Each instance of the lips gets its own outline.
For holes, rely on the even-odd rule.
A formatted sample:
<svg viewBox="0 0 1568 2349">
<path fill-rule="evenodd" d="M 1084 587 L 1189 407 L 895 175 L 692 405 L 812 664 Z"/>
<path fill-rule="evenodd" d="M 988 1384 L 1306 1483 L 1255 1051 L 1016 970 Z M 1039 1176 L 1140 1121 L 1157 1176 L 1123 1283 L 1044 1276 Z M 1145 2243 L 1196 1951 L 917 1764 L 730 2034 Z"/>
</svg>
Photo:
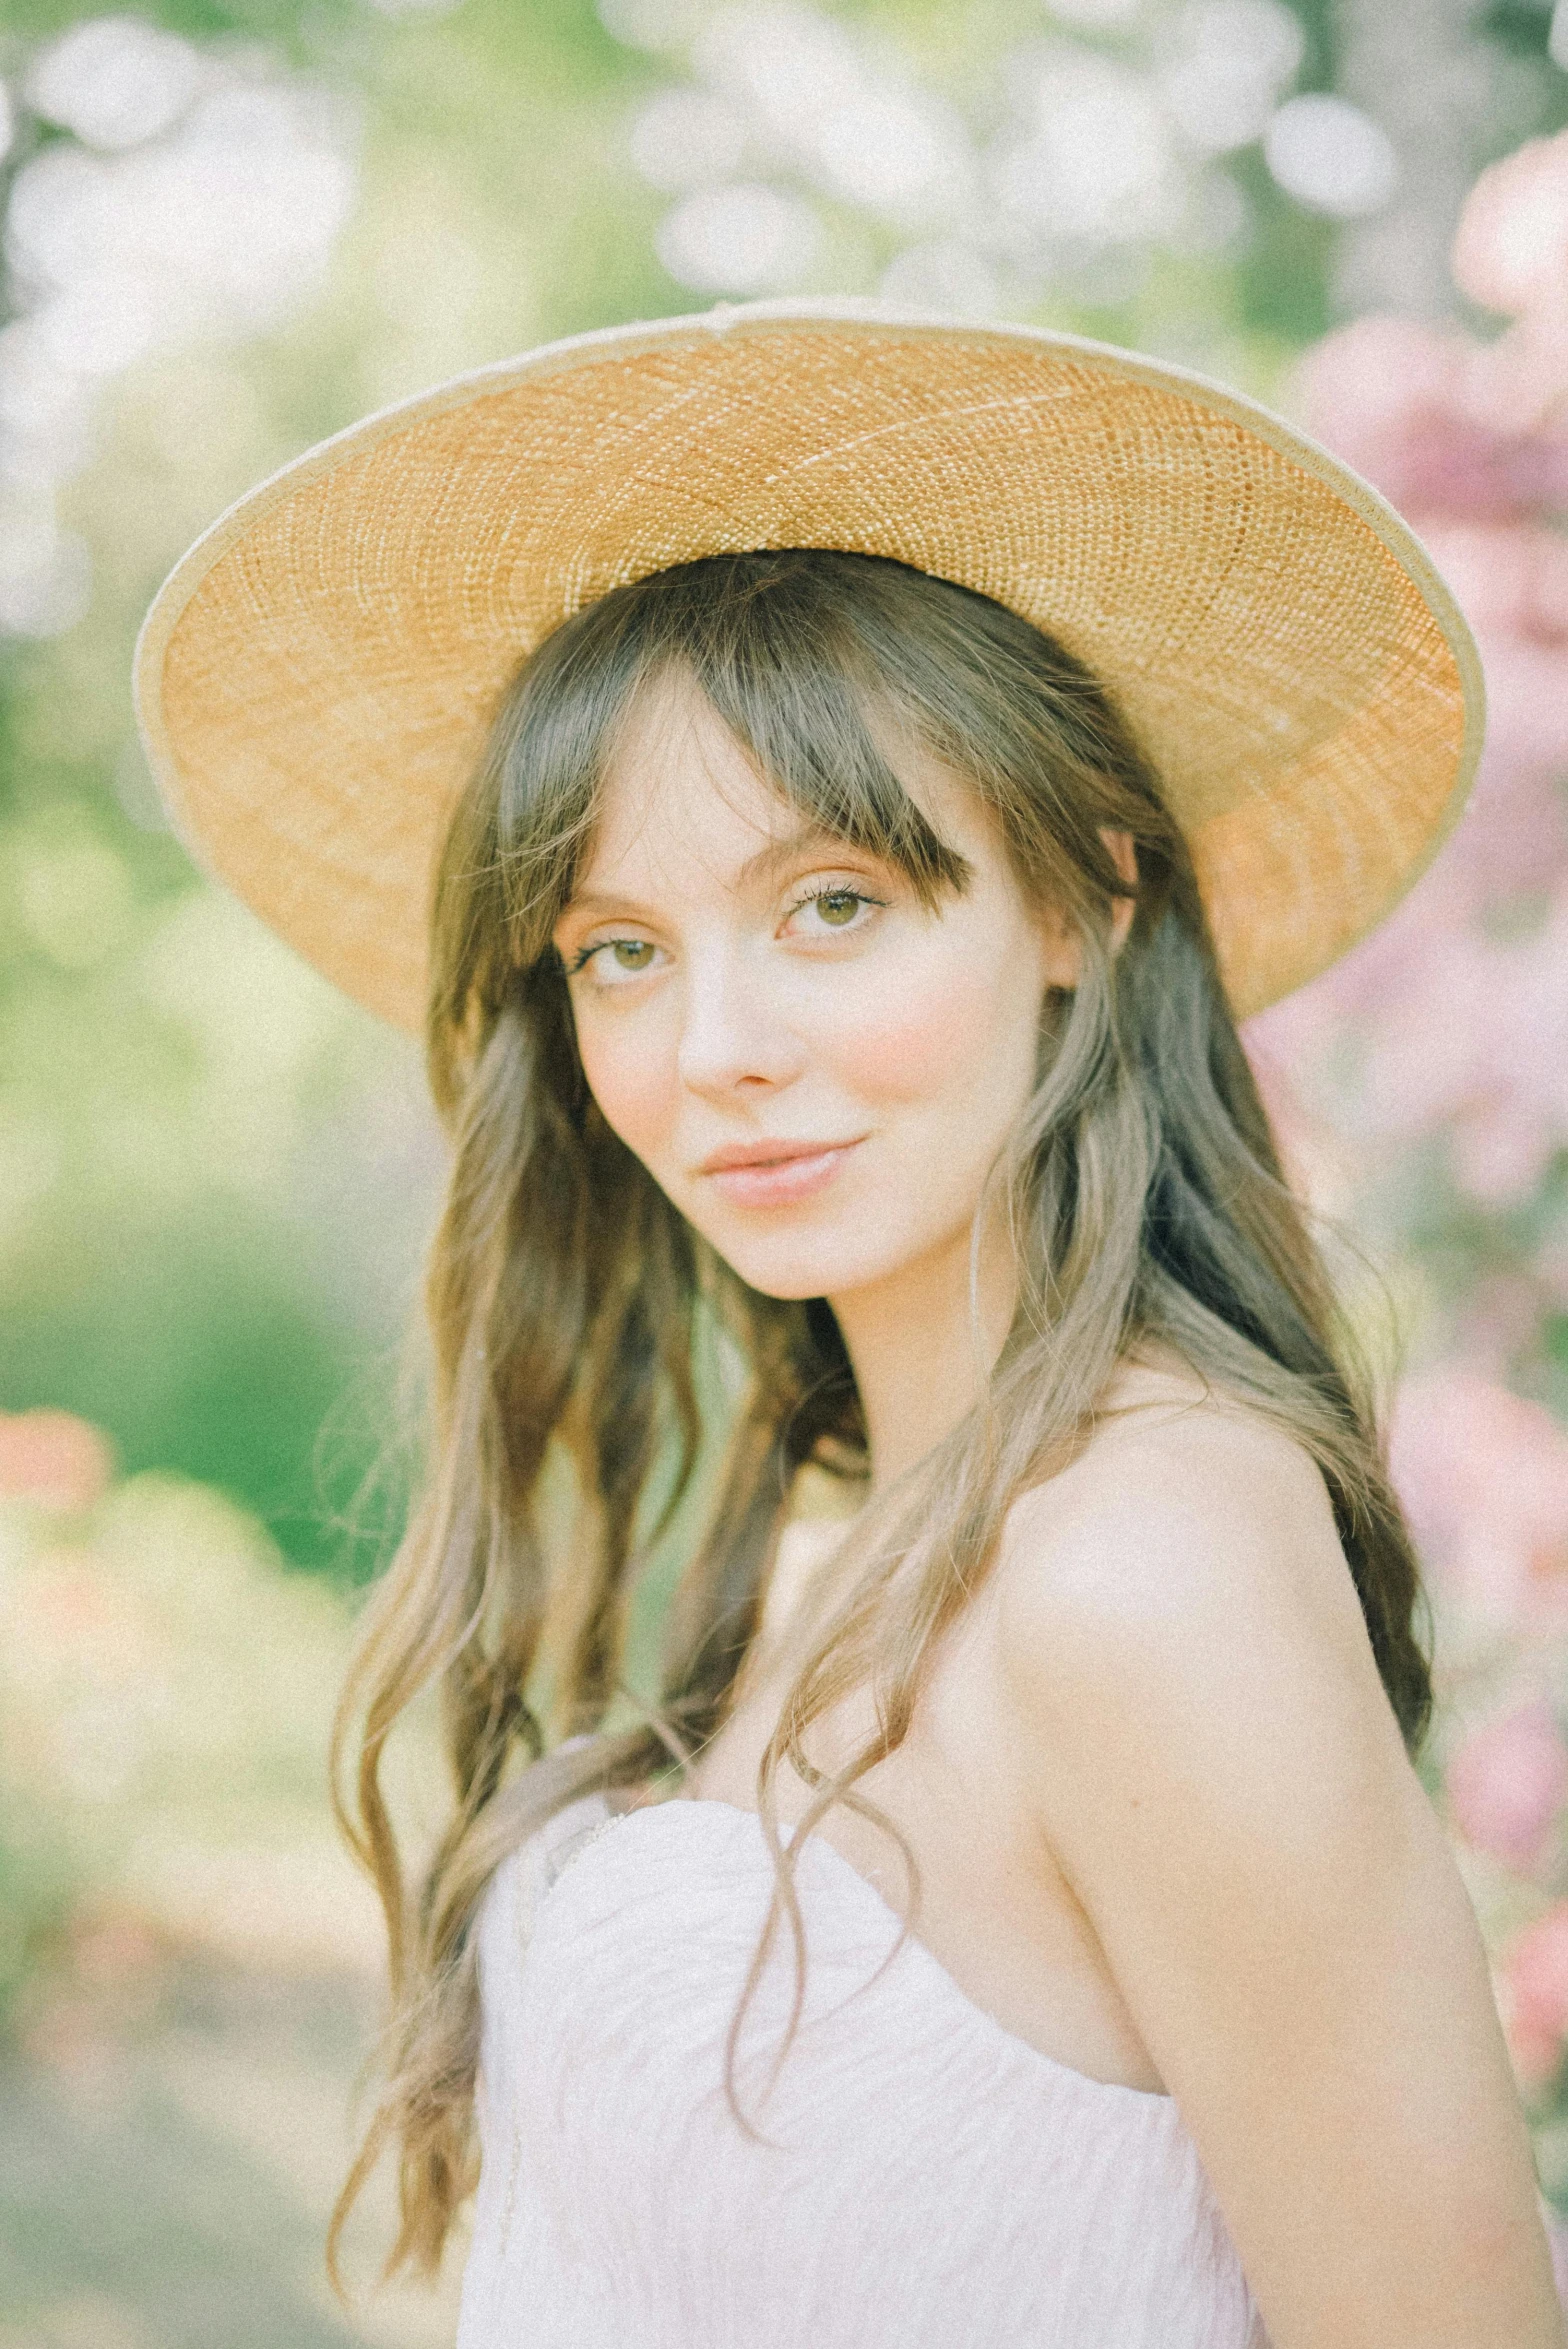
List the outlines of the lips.
<svg viewBox="0 0 1568 2349">
<path fill-rule="evenodd" d="M 712 1153 L 697 1169 L 698 1174 L 714 1174 L 744 1168 L 781 1164 L 855 1146 L 857 1137 L 845 1142 L 813 1139 L 768 1139 L 726 1146 Z"/>
<path fill-rule="evenodd" d="M 808 1139 L 777 1139 L 725 1146 L 704 1160 L 696 1172 L 733 1205 L 754 1206 L 786 1205 L 814 1195 L 831 1183 L 845 1160 L 859 1147 L 865 1136 L 840 1141 Z"/>
</svg>

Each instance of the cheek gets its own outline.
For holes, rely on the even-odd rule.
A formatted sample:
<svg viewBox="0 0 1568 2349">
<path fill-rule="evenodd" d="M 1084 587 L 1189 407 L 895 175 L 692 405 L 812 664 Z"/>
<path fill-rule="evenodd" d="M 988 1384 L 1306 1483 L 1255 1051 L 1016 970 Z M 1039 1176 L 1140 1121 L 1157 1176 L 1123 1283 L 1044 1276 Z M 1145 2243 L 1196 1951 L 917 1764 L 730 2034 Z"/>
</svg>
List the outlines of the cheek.
<svg viewBox="0 0 1568 2349">
<path fill-rule="evenodd" d="M 590 1091 L 611 1129 L 639 1155 L 654 1155 L 661 1135 L 669 1130 L 676 1112 L 675 1060 L 673 1050 L 666 1051 L 662 1040 L 645 1022 L 593 1016 L 577 1021 L 578 1052 Z"/>
<path fill-rule="evenodd" d="M 867 1100 L 897 1104 L 966 1107 L 993 1096 L 1024 1096 L 1033 1074 L 1040 988 L 1026 958 L 1000 970 L 967 957 L 939 957 L 876 986 L 858 1005 L 854 1028 L 842 1040 L 837 1058 L 841 1072 Z"/>
</svg>

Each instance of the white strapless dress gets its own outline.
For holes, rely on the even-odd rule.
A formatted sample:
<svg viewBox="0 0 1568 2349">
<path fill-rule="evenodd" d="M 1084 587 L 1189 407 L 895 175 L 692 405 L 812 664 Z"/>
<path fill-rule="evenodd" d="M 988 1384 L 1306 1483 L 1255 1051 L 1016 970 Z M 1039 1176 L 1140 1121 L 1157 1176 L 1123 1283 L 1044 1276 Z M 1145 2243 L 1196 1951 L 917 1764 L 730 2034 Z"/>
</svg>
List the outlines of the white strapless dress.
<svg viewBox="0 0 1568 2349">
<path fill-rule="evenodd" d="M 1028 2046 L 974 2004 L 922 1945 L 910 1938 L 886 1965 L 899 1922 L 877 1891 L 820 1835 L 806 1839 L 796 1873 L 809 1953 L 803 2021 L 769 2095 L 757 2104 L 790 2011 L 794 1962 L 782 1934 L 740 2041 L 739 2095 L 765 2142 L 738 2128 L 723 2090 L 725 2040 L 770 1897 L 771 1862 L 756 1815 L 717 1801 L 677 1799 L 618 1815 L 598 1795 L 571 1806 L 496 1871 L 478 1918 L 483 2043 L 478 2098 L 482 2167 L 456 2349 L 1268 2349 L 1263 2326 L 1192 2140 L 1170 2096 L 1093 2080 Z"/>
</svg>

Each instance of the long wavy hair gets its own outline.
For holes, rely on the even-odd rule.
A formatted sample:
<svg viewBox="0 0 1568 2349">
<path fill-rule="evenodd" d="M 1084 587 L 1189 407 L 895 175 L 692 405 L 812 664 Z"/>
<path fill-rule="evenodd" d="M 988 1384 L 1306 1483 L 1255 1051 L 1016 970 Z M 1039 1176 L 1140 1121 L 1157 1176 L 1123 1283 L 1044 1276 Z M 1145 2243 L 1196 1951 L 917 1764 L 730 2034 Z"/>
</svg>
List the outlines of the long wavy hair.
<svg viewBox="0 0 1568 2349">
<path fill-rule="evenodd" d="M 431 1361 L 428 1467 L 400 1547 L 365 1610 L 333 1734 L 333 1782 L 340 1823 L 382 1896 L 391 1952 L 385 2091 L 335 2209 L 327 2252 L 335 2278 L 342 2221 L 383 2150 L 396 2147 L 401 2224 L 384 2270 L 435 2271 L 454 2216 L 476 2182 L 477 1905 L 499 1860 L 583 1792 L 659 1779 L 720 1725 L 758 1622 L 760 1595 L 802 1466 L 863 1478 L 867 1435 L 845 1343 L 825 1301 L 778 1300 L 748 1287 L 696 1234 L 607 1125 L 585 1084 L 554 928 L 593 835 L 600 783 L 636 696 L 672 671 L 694 680 L 764 779 L 813 822 L 896 863 L 929 906 L 965 877 L 879 747 L 884 719 L 912 732 L 977 794 L 1030 901 L 1065 908 L 1084 939 L 1080 981 L 1045 997 L 1034 1088 L 993 1179 L 1017 1260 L 1017 1310 L 984 1394 L 949 1436 L 850 1526 L 841 1598 L 802 1658 L 760 1767 L 757 1796 L 777 1875 L 763 1946 L 786 1923 L 804 1963 L 791 1850 L 833 1803 L 870 1808 L 857 1783 L 904 1739 L 940 1638 L 985 1576 L 1011 1503 L 1077 1456 L 1119 1363 L 1151 1340 L 1302 1445 L 1321 1467 L 1387 1698 L 1413 1757 L 1430 1718 L 1430 1619 L 1410 1543 L 1384 1469 L 1370 1389 L 1280 1159 L 1222 987 L 1187 844 L 1164 806 L 1155 769 L 1101 682 L 1061 645 L 989 597 L 890 559 L 820 548 L 713 555 L 620 586 L 558 626 L 522 664 L 449 827 L 433 893 L 427 1058 L 453 1160 L 423 1291 Z M 438 1689 L 455 1796 L 449 1822 L 411 1885 L 380 1780 L 387 1737 L 414 1699 Z M 669 1607 L 659 1689 L 627 1714 L 628 1632 L 654 1540 L 704 1456 L 722 1460 Z M 840 1769 L 822 1772 L 806 1751 L 811 1728 L 852 1691 L 872 1691 L 875 1730 Z M 786 1763 L 810 1791 L 793 1846 L 777 1832 L 775 1780 Z M 1119 877 L 1101 828 L 1133 836 L 1136 892 Z M 1132 927 L 1113 955 L 1112 911 L 1132 893 Z M 715 1341 L 740 1378 L 703 1374 Z"/>
</svg>

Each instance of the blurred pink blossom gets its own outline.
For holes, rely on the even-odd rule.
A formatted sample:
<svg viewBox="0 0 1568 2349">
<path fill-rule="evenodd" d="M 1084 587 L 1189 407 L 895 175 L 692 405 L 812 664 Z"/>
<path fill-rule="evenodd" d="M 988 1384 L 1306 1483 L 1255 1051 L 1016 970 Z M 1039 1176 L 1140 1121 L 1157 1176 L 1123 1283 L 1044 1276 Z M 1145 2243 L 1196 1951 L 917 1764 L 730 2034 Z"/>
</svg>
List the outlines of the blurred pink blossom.
<svg viewBox="0 0 1568 2349">
<path fill-rule="evenodd" d="M 1276 1053 L 1307 1049 L 1327 1063 L 1335 1029 L 1356 1044 L 1349 1110 L 1364 1141 L 1402 1147 L 1432 1131 L 1449 1134 L 1456 1182 L 1481 1203 L 1502 1207 L 1529 1197 L 1568 1135 L 1568 662 L 1568 541 L 1557 525 L 1568 509 L 1568 133 L 1531 142 L 1483 174 L 1465 202 L 1452 259 L 1463 290 L 1513 321 L 1492 340 L 1396 315 L 1366 317 L 1326 337 L 1299 364 L 1290 397 L 1305 426 L 1379 487 L 1416 527 L 1471 623 L 1482 651 L 1488 690 L 1488 742 L 1470 804 L 1435 864 L 1389 921 L 1321 981 L 1259 1024 Z"/>
<path fill-rule="evenodd" d="M 1451 263 L 1457 285 L 1479 306 L 1513 316 L 1550 309 L 1560 304 L 1568 284 L 1568 133 L 1531 140 L 1483 172 L 1470 191 L 1455 238 Z"/>
<path fill-rule="evenodd" d="M 1391 1426 L 1390 1463 L 1396 1486 L 1433 1576 L 1466 1605 L 1516 1627 L 1544 1629 L 1568 1618 L 1568 1434 L 1547 1409 L 1467 1370 L 1451 1369 L 1401 1386 Z"/>
<path fill-rule="evenodd" d="M 1558 2067 L 1568 2031 L 1568 1901 L 1558 1901 L 1514 1938 L 1501 1957 L 1501 1982 L 1503 2019 L 1513 2061 L 1522 2084 L 1535 2090 L 1547 2084 Z"/>
<path fill-rule="evenodd" d="M 1560 398 L 1561 382 L 1543 383 L 1546 357 L 1532 345 L 1529 402 L 1521 398 L 1523 328 L 1510 328 L 1491 343 L 1479 343 L 1458 328 L 1374 313 L 1333 331 L 1296 363 L 1292 403 L 1344 459 L 1372 480 L 1402 512 L 1505 521 L 1563 505 L 1568 488 L 1568 435 L 1542 428 Z M 1549 345 L 1554 366 L 1564 357 L 1555 335 Z"/>
<path fill-rule="evenodd" d="M 63 1510 L 91 1507 L 107 1489 L 114 1469 L 109 1439 L 98 1429 L 72 1413 L 39 1407 L 19 1414 L 0 1412 L 0 1495 L 26 1495 Z"/>
<path fill-rule="evenodd" d="M 1568 1132 L 1568 889 L 1537 928 L 1514 940 L 1492 940 L 1456 921 L 1439 935 L 1429 929 L 1430 954 L 1387 999 L 1367 1038 L 1363 1069 L 1366 1120 L 1381 1136 L 1404 1139 L 1441 1124 L 1451 1128 L 1457 1177 L 1474 1197 L 1501 1205 L 1529 1195 Z"/>
<path fill-rule="evenodd" d="M 1518 1707 L 1472 1734 L 1458 1750 L 1446 1773 L 1445 1786 L 1454 1821 L 1468 1844 L 1526 1875 L 1540 1866 L 1547 1853 L 1555 1824 L 1568 1793 L 1568 1753 L 1549 1702 L 1541 1699 Z"/>
</svg>

